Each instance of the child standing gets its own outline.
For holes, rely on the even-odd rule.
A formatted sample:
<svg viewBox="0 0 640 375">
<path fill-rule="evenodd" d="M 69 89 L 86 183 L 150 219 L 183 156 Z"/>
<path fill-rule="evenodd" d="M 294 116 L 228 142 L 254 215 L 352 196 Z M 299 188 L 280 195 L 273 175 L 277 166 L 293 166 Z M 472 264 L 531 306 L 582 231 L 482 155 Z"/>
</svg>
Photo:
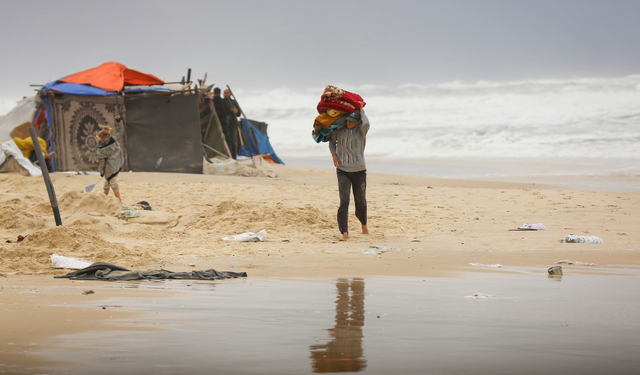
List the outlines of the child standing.
<svg viewBox="0 0 640 375">
<path fill-rule="evenodd" d="M 115 135 L 111 136 L 111 130 L 110 126 L 100 125 L 101 130 L 96 136 L 99 142 L 100 142 L 96 153 L 98 159 L 100 176 L 105 178 L 104 189 L 104 194 L 108 196 L 110 188 L 113 190 L 115 196 L 122 202 L 120 194 L 119 187 L 116 176 L 120 171 L 124 163 L 124 159 L 119 141 L 121 140 L 124 132 L 124 126 L 121 120 L 121 115 L 116 115 L 116 131 Z"/>
<path fill-rule="evenodd" d="M 342 118 L 346 121 L 346 125 L 331 133 L 329 139 L 329 146 L 337 174 L 340 200 L 340 204 L 337 215 L 338 226 L 342 236 L 339 240 L 344 242 L 349 238 L 348 229 L 348 211 L 352 187 L 355 204 L 355 214 L 361 223 L 363 234 L 369 234 L 367 226 L 366 176 L 366 168 L 364 154 L 366 143 L 366 136 L 370 127 L 369 121 L 363 110 L 361 111 L 356 110 L 352 114 Z"/>
</svg>

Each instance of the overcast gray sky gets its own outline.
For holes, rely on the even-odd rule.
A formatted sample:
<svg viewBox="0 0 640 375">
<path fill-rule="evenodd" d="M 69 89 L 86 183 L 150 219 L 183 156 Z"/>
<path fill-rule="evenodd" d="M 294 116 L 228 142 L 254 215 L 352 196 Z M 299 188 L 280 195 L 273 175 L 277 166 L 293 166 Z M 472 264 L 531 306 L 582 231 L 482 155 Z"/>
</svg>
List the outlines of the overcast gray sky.
<svg viewBox="0 0 640 375">
<path fill-rule="evenodd" d="M 265 0 L 249 1 L 113 1 L 18 1 L 0 0 L 1 97 L 10 98 L 34 94 L 28 84 L 39 84 L 111 61 L 117 61 L 142 72 L 154 74 L 166 80 L 179 80 L 190 67 L 195 79 L 208 72 L 208 82 L 248 89 L 324 87 L 328 82 L 355 86 L 370 84 L 379 85 L 420 84 L 462 80 L 466 81 L 621 76 L 640 73 L 640 1 L 602 0 L 526 0 L 469 0 L 417 1 L 388 0 L 344 1 Z"/>
</svg>

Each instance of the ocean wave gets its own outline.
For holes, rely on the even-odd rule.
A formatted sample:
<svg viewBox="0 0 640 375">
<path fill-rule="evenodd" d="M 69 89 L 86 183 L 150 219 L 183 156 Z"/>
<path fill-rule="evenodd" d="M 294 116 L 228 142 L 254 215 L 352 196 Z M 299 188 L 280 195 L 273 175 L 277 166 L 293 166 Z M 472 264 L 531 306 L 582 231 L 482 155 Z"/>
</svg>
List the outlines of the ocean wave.
<svg viewBox="0 0 640 375">
<path fill-rule="evenodd" d="M 367 145 L 367 154 L 390 158 L 489 157 L 519 158 L 524 157 L 640 158 L 637 148 L 640 137 L 640 74 L 625 77 L 607 78 L 580 78 L 564 80 L 529 80 L 505 82 L 480 81 L 469 83 L 459 81 L 429 85 L 408 84 L 395 87 L 368 85 L 343 88 L 361 94 L 367 103 L 365 109 L 372 123 Z M 317 114 L 315 108 L 323 88 L 299 90 L 280 89 L 268 92 L 243 93 L 243 106 L 251 117 L 269 123 L 269 133 L 273 144 L 279 154 L 301 156 L 323 156 L 326 148 L 311 141 L 311 124 Z"/>
</svg>

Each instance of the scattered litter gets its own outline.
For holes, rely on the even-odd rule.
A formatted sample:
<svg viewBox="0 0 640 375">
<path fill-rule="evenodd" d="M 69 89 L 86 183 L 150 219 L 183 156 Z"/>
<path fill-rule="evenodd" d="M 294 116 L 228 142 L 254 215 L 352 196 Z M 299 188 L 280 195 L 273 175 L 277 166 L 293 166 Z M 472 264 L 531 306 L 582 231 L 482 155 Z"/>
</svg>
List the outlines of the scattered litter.
<svg viewBox="0 0 640 375">
<path fill-rule="evenodd" d="M 564 239 L 559 242 L 568 243 L 578 243 L 599 244 L 604 244 L 604 242 L 601 238 L 594 236 L 585 236 L 567 235 Z"/>
<path fill-rule="evenodd" d="M 50 256 L 53 268 L 57 268 L 59 269 L 63 268 L 68 269 L 82 269 L 89 266 L 94 263 L 80 258 L 67 257 L 59 255 L 55 253 Z"/>
<path fill-rule="evenodd" d="M 83 293 L 81 294 L 86 295 L 92 294 L 96 293 L 92 290 L 86 290 L 88 291 L 83 291 Z"/>
<path fill-rule="evenodd" d="M 16 241 L 11 240 L 7 240 L 6 243 L 19 243 L 23 241 L 28 235 L 26 236 L 18 235 Z"/>
<path fill-rule="evenodd" d="M 221 239 L 229 241 L 246 242 L 254 242 L 263 241 L 267 233 L 265 228 L 257 233 L 250 232 L 246 232 L 241 234 L 223 238 Z"/>
<path fill-rule="evenodd" d="M 516 229 L 509 229 L 509 231 L 536 231 L 543 230 L 545 231 L 549 229 L 542 224 L 543 223 L 531 224 L 527 224 L 525 223 L 520 227 Z"/>
<path fill-rule="evenodd" d="M 597 264 L 593 263 L 584 263 L 579 261 L 563 260 L 559 260 L 561 261 L 556 261 L 555 264 L 565 264 L 581 266 L 597 266 Z"/>
<path fill-rule="evenodd" d="M 548 230 L 548 228 L 541 223 L 533 224 L 526 224 L 526 223 L 519 227 L 519 229 L 542 230 Z"/>
<path fill-rule="evenodd" d="M 501 268 L 503 267 L 499 264 L 487 264 L 477 263 L 471 262 L 473 263 L 469 263 L 469 265 L 474 266 L 480 266 L 494 268 Z"/>
<path fill-rule="evenodd" d="M 389 250 L 389 248 L 383 246 L 379 246 L 371 245 L 369 249 L 363 249 L 360 251 L 364 254 L 380 255 L 381 254 L 384 252 L 390 251 Z"/>
<path fill-rule="evenodd" d="M 560 266 L 553 266 L 555 267 L 550 267 L 548 270 L 548 274 L 551 275 L 563 275 L 562 267 Z"/>
<path fill-rule="evenodd" d="M 143 201 L 136 203 L 137 206 L 141 206 L 139 207 L 144 210 L 148 210 L 153 211 L 152 207 L 151 207 L 147 201 Z"/>
<path fill-rule="evenodd" d="M 140 211 L 133 208 L 127 207 L 123 207 L 123 209 L 118 216 L 120 218 L 131 218 L 140 217 Z"/>
<path fill-rule="evenodd" d="M 470 296 L 466 296 L 463 298 L 472 299 L 486 299 L 490 298 L 497 297 L 496 295 L 485 294 L 481 293 L 476 293 Z"/>
<path fill-rule="evenodd" d="M 240 268 L 240 266 L 235 265 L 231 265 L 230 268 Z"/>
</svg>

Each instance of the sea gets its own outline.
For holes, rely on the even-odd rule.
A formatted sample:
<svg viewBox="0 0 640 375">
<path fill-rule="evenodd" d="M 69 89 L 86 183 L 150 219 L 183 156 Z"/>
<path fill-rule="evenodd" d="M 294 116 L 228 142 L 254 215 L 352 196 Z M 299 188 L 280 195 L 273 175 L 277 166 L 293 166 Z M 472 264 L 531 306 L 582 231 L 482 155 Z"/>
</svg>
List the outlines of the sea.
<svg viewBox="0 0 640 375">
<path fill-rule="evenodd" d="M 408 84 L 393 87 L 370 85 L 354 87 L 331 83 L 346 90 L 360 94 L 366 102 L 365 111 L 371 122 L 365 153 L 368 171 L 430 177 L 566 184 L 598 189 L 639 190 L 640 166 L 640 75 L 630 75 L 625 77 L 603 78 L 545 79 L 498 82 L 487 81 L 467 82 L 457 81 L 426 85 Z M 317 144 L 311 137 L 313 119 L 317 116 L 316 109 L 323 87 L 303 90 L 279 89 L 268 91 L 237 90 L 236 95 L 248 118 L 267 122 L 270 141 L 277 154 L 288 164 L 324 168 L 333 168 L 327 144 Z"/>
<path fill-rule="evenodd" d="M 368 171 L 428 177 L 543 183 L 577 184 L 588 188 L 640 191 L 640 74 L 623 77 L 521 80 L 517 81 L 457 81 L 429 84 L 407 84 L 396 86 L 363 85 L 355 86 L 333 82 L 329 83 L 361 95 L 366 102 L 365 111 L 371 122 L 365 153 Z M 317 115 L 316 106 L 324 87 L 315 87 L 306 89 L 278 88 L 270 90 L 255 90 L 240 87 L 233 90 L 247 118 L 268 123 L 268 133 L 275 152 L 287 164 L 323 168 L 333 168 L 327 144 L 318 144 L 311 138 L 312 122 Z M 0 115 L 6 113 L 15 105 L 15 101 L 1 100 Z"/>
</svg>

